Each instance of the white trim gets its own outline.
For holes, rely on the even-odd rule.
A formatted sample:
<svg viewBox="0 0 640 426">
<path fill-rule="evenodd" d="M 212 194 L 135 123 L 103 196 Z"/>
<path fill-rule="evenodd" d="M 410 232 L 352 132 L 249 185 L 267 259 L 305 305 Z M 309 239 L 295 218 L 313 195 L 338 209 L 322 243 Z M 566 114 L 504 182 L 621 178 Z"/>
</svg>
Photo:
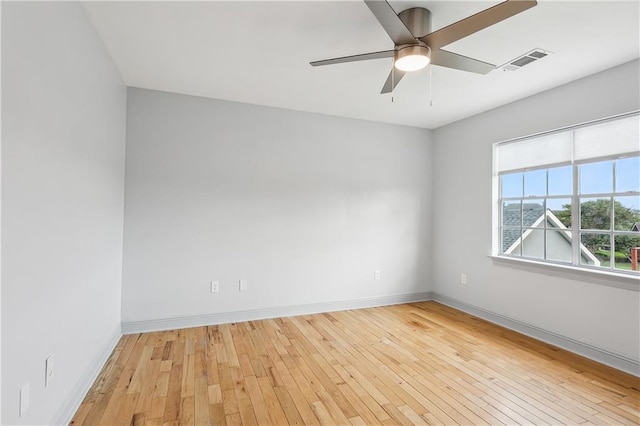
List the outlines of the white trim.
<svg viewBox="0 0 640 426">
<path fill-rule="evenodd" d="M 488 256 L 498 265 L 556 277 L 582 281 L 618 288 L 640 292 L 640 276 L 622 273 L 618 273 L 603 269 L 599 270 L 583 266 L 553 263 L 549 261 L 537 261 L 528 259 L 497 255 Z"/>
<path fill-rule="evenodd" d="M 209 325 L 284 317 L 365 308 L 407 303 L 431 300 L 431 295 L 428 291 L 418 293 L 364 298 L 321 303 L 317 303 L 284 307 L 278 307 L 243 311 L 229 312 L 202 315 L 127 322 L 122 322 L 122 332 L 126 334 L 177 329 Z"/>
<path fill-rule="evenodd" d="M 88 370 L 81 376 L 81 380 L 75 385 L 67 397 L 61 405 L 59 410 L 53 418 L 50 424 L 55 425 L 68 425 L 71 421 L 91 387 L 94 383 L 108 360 L 117 344 L 122 336 L 121 328 L 119 325 L 109 337 L 106 343 L 98 354 L 90 364 Z"/>
<path fill-rule="evenodd" d="M 640 377 L 640 361 L 587 344 L 575 340 L 528 324 L 488 310 L 433 292 L 432 294 L 433 300 L 501 326 L 563 349 L 636 376 Z"/>
<path fill-rule="evenodd" d="M 492 254 L 496 254 L 502 251 L 502 236 L 500 230 L 503 221 L 502 208 L 502 204 L 500 201 L 500 195 L 502 192 L 501 179 L 498 173 L 497 167 L 498 161 L 498 154 L 497 145 L 493 144 L 492 147 L 492 184 L 491 189 L 492 193 L 491 214 L 491 240 Z"/>
</svg>

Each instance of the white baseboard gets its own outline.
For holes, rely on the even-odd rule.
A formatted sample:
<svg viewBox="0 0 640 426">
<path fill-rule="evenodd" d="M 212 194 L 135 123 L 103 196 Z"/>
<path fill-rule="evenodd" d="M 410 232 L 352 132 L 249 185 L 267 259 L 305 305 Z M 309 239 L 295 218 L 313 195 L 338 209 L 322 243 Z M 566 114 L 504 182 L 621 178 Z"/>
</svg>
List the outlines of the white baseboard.
<svg viewBox="0 0 640 426">
<path fill-rule="evenodd" d="M 98 354 L 90 364 L 88 369 L 82 377 L 82 378 L 74 387 L 63 403 L 51 422 L 52 425 L 68 425 L 77 411 L 85 397 L 112 353 L 115 347 L 122 336 L 121 328 L 119 325 L 115 331 L 110 335 L 106 343 Z"/>
<path fill-rule="evenodd" d="M 176 329 L 236 322 L 293 316 L 353 309 L 373 307 L 407 303 L 431 300 L 431 292 L 421 292 L 408 294 L 373 297 L 340 301 L 261 309 L 244 311 L 220 313 L 194 316 L 178 317 L 163 319 L 127 322 L 122 323 L 122 333 L 127 334 Z"/>
<path fill-rule="evenodd" d="M 636 360 L 560 335 L 545 330 L 505 316 L 489 311 L 443 295 L 435 292 L 430 292 L 431 299 L 438 302 L 520 333 L 580 355 L 598 362 L 628 373 L 640 377 L 640 362 Z"/>
</svg>

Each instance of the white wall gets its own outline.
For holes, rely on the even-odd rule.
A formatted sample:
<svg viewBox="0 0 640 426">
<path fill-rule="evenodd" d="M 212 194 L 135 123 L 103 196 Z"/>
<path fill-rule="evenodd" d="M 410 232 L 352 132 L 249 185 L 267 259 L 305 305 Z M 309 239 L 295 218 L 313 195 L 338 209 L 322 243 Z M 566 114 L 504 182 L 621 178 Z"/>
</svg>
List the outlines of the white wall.
<svg viewBox="0 0 640 426">
<path fill-rule="evenodd" d="M 499 265 L 490 260 L 492 235 L 492 143 L 635 110 L 640 109 L 639 61 L 629 63 L 438 129 L 434 133 L 434 205 L 439 207 L 434 210 L 433 285 L 437 293 L 618 355 L 636 361 L 640 360 L 640 293 L 578 280 L 558 278 Z M 468 286 L 460 285 L 460 276 L 463 272 L 468 274 Z"/>
<path fill-rule="evenodd" d="M 2 302 L 2 257 L 1 242 L 0 244 L 0 425 L 2 422 L 2 316 L 1 312 Z M 2 206 L 2 164 L 2 139 L 1 135 L 2 131 L 2 120 L 0 116 L 0 242 L 2 241 L 2 228 L 1 224 Z M 2 41 L 1 23 L 2 19 L 2 4 L 0 4 L 0 63 L 1 61 Z M 0 83 L 0 101 L 2 97 L 2 84 Z M 1 82 L 2 70 L 1 63 L 0 64 L 0 80 Z M 0 103 L 0 114 L 1 116 L 1 101 Z"/>
<path fill-rule="evenodd" d="M 58 3 L 2 2 L 2 366 L 2 424 L 49 424 L 64 417 L 86 389 L 87 382 L 119 335 L 121 284 L 126 90 L 106 51 L 79 3 Z M 19 387 L 30 381 L 30 408 L 25 417 L 18 418 Z M 55 380 L 48 388 L 44 387 L 44 360 L 53 352 L 56 360 Z"/>
<path fill-rule="evenodd" d="M 426 292 L 430 290 L 431 132 L 427 130 L 130 88 L 128 94 L 123 299 L 123 322 L 127 322 L 264 309 Z M 220 280 L 220 292 L 212 295 L 209 291 L 210 280 Z M 238 292 L 238 280 L 248 280 L 248 292 Z M 373 281 L 375 269 L 381 271 L 381 280 Z"/>
</svg>

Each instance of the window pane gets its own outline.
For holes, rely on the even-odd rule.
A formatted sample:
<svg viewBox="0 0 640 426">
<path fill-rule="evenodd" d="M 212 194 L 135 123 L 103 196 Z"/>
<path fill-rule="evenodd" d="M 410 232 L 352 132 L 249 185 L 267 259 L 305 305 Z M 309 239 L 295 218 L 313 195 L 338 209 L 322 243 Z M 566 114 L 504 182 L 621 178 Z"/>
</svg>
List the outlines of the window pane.
<svg viewBox="0 0 640 426">
<path fill-rule="evenodd" d="M 633 235 L 615 235 L 615 239 L 614 268 L 622 270 L 632 270 L 638 273 L 640 273 L 638 265 L 638 260 L 640 260 L 640 235 L 637 236 Z M 635 260 L 632 252 L 635 248 L 636 251 Z"/>
<path fill-rule="evenodd" d="M 580 193 L 583 194 L 609 193 L 613 191 L 613 161 L 605 161 L 607 162 L 602 162 L 586 164 L 580 166 Z"/>
<path fill-rule="evenodd" d="M 506 201 L 502 203 L 502 225 L 507 226 L 521 226 L 522 222 L 521 205 L 521 201 Z"/>
<path fill-rule="evenodd" d="M 640 196 L 623 196 L 621 197 L 615 197 L 614 206 L 614 226 L 616 230 L 631 231 L 635 224 L 640 222 Z"/>
<path fill-rule="evenodd" d="M 524 196 L 542 196 L 546 195 L 546 170 L 537 170 L 533 171 L 527 172 L 524 175 Z"/>
<path fill-rule="evenodd" d="M 524 231 L 521 241 L 522 251 L 522 256 L 531 258 L 540 259 L 544 259 L 544 230 L 534 229 Z"/>
<path fill-rule="evenodd" d="M 633 157 L 631 158 L 622 159 L 616 161 L 616 170 L 615 174 L 616 178 L 616 192 L 640 191 L 640 157 Z"/>
<path fill-rule="evenodd" d="M 521 228 L 504 228 L 502 231 L 502 253 L 514 255 L 519 256 L 521 255 L 519 241 L 521 234 Z"/>
<path fill-rule="evenodd" d="M 523 191 L 523 173 L 516 173 L 514 174 L 508 174 L 501 176 L 501 197 L 505 198 L 516 197 L 522 197 Z"/>
<path fill-rule="evenodd" d="M 566 167 L 553 168 L 548 170 L 548 195 L 571 195 L 573 192 L 573 175 L 571 165 Z"/>
<path fill-rule="evenodd" d="M 580 206 L 580 221 L 581 229 L 611 230 L 611 198 L 602 198 L 596 199 L 582 198 Z"/>
<path fill-rule="evenodd" d="M 545 202 L 544 198 L 539 200 L 527 200 L 522 206 L 522 219 L 523 227 L 544 227 L 544 223 L 541 219 L 545 210 L 544 206 Z"/>
<path fill-rule="evenodd" d="M 610 268 L 611 246 L 610 235 L 606 234 L 582 233 L 581 238 L 582 245 L 580 253 L 580 264 L 585 265 L 596 266 L 606 268 Z"/>
<path fill-rule="evenodd" d="M 546 200 L 547 204 L 546 206 L 553 214 L 562 224 L 565 228 L 571 228 L 571 221 L 572 217 L 571 212 L 571 199 L 567 198 L 560 199 L 550 199 Z M 556 224 L 555 221 L 549 220 L 546 227 L 557 228 L 555 227 L 562 228 Z"/>
<path fill-rule="evenodd" d="M 571 236 L 570 231 L 564 231 L 548 230 L 546 233 L 546 258 L 549 260 L 571 263 L 572 259 L 572 253 Z"/>
</svg>

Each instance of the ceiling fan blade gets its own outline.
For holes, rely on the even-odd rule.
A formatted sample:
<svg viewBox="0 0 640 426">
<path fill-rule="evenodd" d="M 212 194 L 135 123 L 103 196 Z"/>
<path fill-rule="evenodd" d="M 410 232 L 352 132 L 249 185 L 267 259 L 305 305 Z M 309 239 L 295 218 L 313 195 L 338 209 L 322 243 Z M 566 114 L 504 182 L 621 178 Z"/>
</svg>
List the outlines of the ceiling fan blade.
<svg viewBox="0 0 640 426">
<path fill-rule="evenodd" d="M 349 56 L 317 61 L 311 62 L 310 61 L 310 65 L 315 66 L 319 66 L 358 61 L 375 59 L 386 58 L 390 58 L 394 56 L 394 50 L 389 50 L 387 51 L 383 51 L 361 54 Z"/>
<path fill-rule="evenodd" d="M 446 67 L 479 74 L 486 74 L 495 69 L 495 65 L 474 59 L 461 55 L 444 50 L 440 49 L 432 51 L 431 64 Z"/>
<path fill-rule="evenodd" d="M 497 23 L 530 8 L 537 4 L 537 0 L 508 0 L 454 23 L 441 29 L 431 33 L 421 38 L 421 40 L 431 47 L 434 51 L 440 48 Z"/>
<path fill-rule="evenodd" d="M 392 92 L 406 73 L 405 71 L 399 70 L 393 67 L 382 89 L 381 94 L 389 93 Z"/>
<path fill-rule="evenodd" d="M 395 44 L 408 44 L 415 43 L 416 39 L 392 8 L 385 0 L 366 0 L 364 1 Z"/>
</svg>

